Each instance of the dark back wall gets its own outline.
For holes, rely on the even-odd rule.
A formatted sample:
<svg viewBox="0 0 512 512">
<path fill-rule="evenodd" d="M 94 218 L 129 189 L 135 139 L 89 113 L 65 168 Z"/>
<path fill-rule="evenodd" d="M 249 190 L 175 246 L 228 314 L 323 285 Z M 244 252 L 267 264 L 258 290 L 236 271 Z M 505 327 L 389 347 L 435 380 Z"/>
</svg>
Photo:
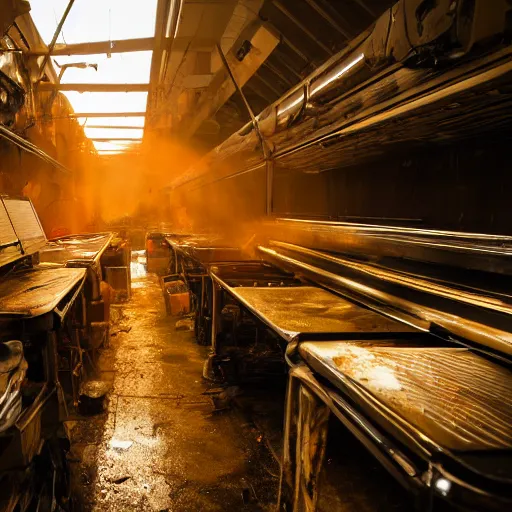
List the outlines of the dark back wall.
<svg viewBox="0 0 512 512">
<path fill-rule="evenodd" d="M 315 174 L 294 171 L 277 163 L 275 172 L 274 185 L 273 214 L 279 215 L 414 226 L 419 227 L 492 233 L 512 234 L 512 219 L 510 213 L 510 201 L 512 194 L 512 140 L 497 136 L 491 136 L 484 140 L 469 140 L 450 146 L 433 145 L 427 148 L 416 148 L 406 147 L 377 161 L 357 166 L 330 170 Z"/>
</svg>

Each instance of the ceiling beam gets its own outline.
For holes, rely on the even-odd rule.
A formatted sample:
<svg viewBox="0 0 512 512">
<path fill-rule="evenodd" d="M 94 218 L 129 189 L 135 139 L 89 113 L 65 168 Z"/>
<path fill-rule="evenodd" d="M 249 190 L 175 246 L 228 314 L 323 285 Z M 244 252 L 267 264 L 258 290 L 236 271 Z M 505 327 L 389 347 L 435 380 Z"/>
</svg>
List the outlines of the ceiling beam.
<svg viewBox="0 0 512 512">
<path fill-rule="evenodd" d="M 84 125 L 84 128 L 97 129 L 122 129 L 135 130 L 135 129 L 139 130 L 143 130 L 145 126 L 131 126 L 109 125 L 92 125 L 86 124 L 88 125 Z"/>
<path fill-rule="evenodd" d="M 377 14 L 374 10 L 369 7 L 365 1 L 361 0 L 355 0 L 355 2 L 359 4 L 364 10 L 374 18 L 377 18 Z"/>
<path fill-rule="evenodd" d="M 152 57 L 150 71 L 150 88 L 147 101 L 147 111 L 148 123 L 147 121 L 148 128 L 150 124 L 149 120 L 152 116 L 152 112 L 158 103 L 158 96 L 162 81 L 164 53 L 165 48 L 169 45 L 166 35 L 168 22 L 172 4 L 170 0 L 158 0 L 157 3 L 155 21 L 155 42 Z"/>
<path fill-rule="evenodd" d="M 141 142 L 142 138 L 119 137 L 105 137 L 101 138 L 95 137 L 88 137 L 90 140 L 98 142 L 113 142 L 117 141 L 136 142 Z"/>
<path fill-rule="evenodd" d="M 290 65 L 289 61 L 280 49 L 279 45 L 271 56 L 271 60 L 277 61 L 278 67 L 283 68 L 288 72 L 296 78 L 295 83 L 302 81 L 304 77 L 300 72 L 295 69 Z"/>
<path fill-rule="evenodd" d="M 281 42 L 288 47 L 297 55 L 304 61 L 307 63 L 310 63 L 311 59 L 307 56 L 291 41 L 283 35 L 281 35 Z"/>
<path fill-rule="evenodd" d="M 316 0 L 305 0 L 308 5 L 312 8 L 326 21 L 342 35 L 348 40 L 352 39 L 353 35 L 348 32 L 325 10 L 322 6 L 318 4 Z"/>
<path fill-rule="evenodd" d="M 268 92 L 264 91 L 256 84 L 255 84 L 253 80 L 252 80 L 245 85 L 245 89 L 252 91 L 255 94 L 264 100 L 268 105 L 272 104 L 275 100 L 273 97 L 268 95 Z"/>
<path fill-rule="evenodd" d="M 273 92 L 275 95 L 275 99 L 272 101 L 275 101 L 285 93 L 287 91 L 281 91 L 277 89 L 274 85 L 265 79 L 258 73 L 259 74 L 255 74 L 253 80 L 259 81 L 261 85 L 262 84 L 269 90 Z"/>
<path fill-rule="evenodd" d="M 55 90 L 62 91 L 93 92 L 147 92 L 149 89 L 149 84 L 93 84 L 79 83 L 71 84 L 53 84 L 45 82 L 42 82 L 39 87 L 39 91 L 51 91 Z"/>
<path fill-rule="evenodd" d="M 225 68 L 221 68 L 214 76 L 209 86 L 200 97 L 196 105 L 178 128 L 177 132 L 186 139 L 191 138 L 205 120 L 211 118 L 226 102 L 236 91 L 234 84 Z M 250 50 L 240 62 L 232 50 L 225 56 L 230 69 L 237 82 L 238 87 L 242 88 L 257 71 L 273 51 L 279 42 L 279 38 L 268 25 L 260 25 L 255 27 L 252 37 L 248 38 L 251 43 Z"/>
<path fill-rule="evenodd" d="M 103 117 L 108 118 L 134 117 L 144 117 L 146 114 L 146 112 L 117 112 L 109 113 L 96 112 L 92 113 L 73 113 L 68 116 L 64 116 L 72 119 L 81 118 L 99 118 Z M 54 119 L 61 119 L 58 116 Z"/>
<path fill-rule="evenodd" d="M 298 82 L 292 80 L 284 73 L 273 65 L 271 63 L 269 58 L 263 65 L 265 68 L 269 70 L 275 75 L 284 83 L 286 84 L 288 88 L 289 88 L 296 84 Z"/>
<path fill-rule="evenodd" d="M 36 83 L 39 83 L 43 79 L 47 65 L 50 62 L 51 54 L 58 38 L 62 30 L 62 28 L 74 4 L 75 0 L 69 0 L 65 10 L 59 22 L 55 31 L 52 39 L 49 45 L 46 53 L 40 66 L 38 77 Z"/>
<path fill-rule="evenodd" d="M 51 54 L 52 57 L 77 55 L 96 55 L 134 52 L 145 51 L 153 51 L 155 44 L 155 37 L 143 38 L 127 39 L 111 41 L 90 42 L 73 44 L 56 44 L 54 49 Z M 173 42 L 173 50 L 183 50 L 189 45 L 193 48 L 199 48 L 212 49 L 215 45 L 215 40 L 208 38 L 204 38 L 188 36 L 186 37 L 177 37 Z M 39 56 L 44 55 L 48 52 L 39 51 L 27 51 L 27 54 L 31 56 Z M 164 38 L 164 46 L 168 46 L 171 42 L 171 38 Z"/>
<path fill-rule="evenodd" d="M 273 3 L 277 9 L 278 9 L 306 35 L 319 47 L 326 53 L 330 56 L 334 53 L 325 45 L 319 40 L 318 36 L 314 34 L 297 18 L 284 6 L 277 0 L 272 0 Z"/>
<path fill-rule="evenodd" d="M 56 44 L 50 56 L 88 55 L 121 53 L 152 50 L 154 45 L 154 37 L 143 38 L 109 41 L 91 42 L 72 44 Z M 28 54 L 35 57 L 43 54 L 43 52 L 33 51 Z"/>
</svg>

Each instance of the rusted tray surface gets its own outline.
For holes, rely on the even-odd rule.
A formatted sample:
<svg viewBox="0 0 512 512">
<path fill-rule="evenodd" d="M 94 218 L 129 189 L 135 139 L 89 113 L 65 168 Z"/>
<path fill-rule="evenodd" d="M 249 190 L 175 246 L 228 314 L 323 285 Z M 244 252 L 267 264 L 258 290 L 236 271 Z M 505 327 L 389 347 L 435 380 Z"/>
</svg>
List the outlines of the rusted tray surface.
<svg viewBox="0 0 512 512">
<path fill-rule="evenodd" d="M 30 269 L 9 274 L 0 280 L 0 315 L 19 315 L 27 317 L 41 315 L 53 310 L 72 288 L 86 277 L 86 269 L 80 268 L 47 268 L 45 269 Z"/>
<path fill-rule="evenodd" d="M 10 219 L 3 203 L 0 200 L 0 265 L 8 263 L 16 259 L 21 256 L 17 236 L 14 230 Z"/>
<path fill-rule="evenodd" d="M 512 376 L 508 370 L 463 348 L 433 348 L 393 346 L 378 343 L 335 341 L 331 342 L 303 342 L 299 348 L 299 353 L 314 370 L 329 380 L 362 407 L 364 411 L 379 422 L 385 418 L 391 419 L 407 429 L 421 441 L 430 440 L 442 449 L 461 451 L 512 449 Z"/>
<path fill-rule="evenodd" d="M 38 248 L 46 242 L 46 237 L 44 233 L 38 217 L 31 202 L 27 199 L 4 198 L 3 202 L 18 238 L 23 245 L 25 251 L 34 248 Z"/>
<path fill-rule="evenodd" d="M 288 287 L 240 287 L 228 288 L 229 292 L 238 299 L 252 312 L 287 341 L 291 341 L 303 335 L 307 335 L 331 333 L 389 333 L 416 332 L 413 328 L 397 322 L 354 304 L 323 289 L 309 286 L 298 286 Z"/>
<path fill-rule="evenodd" d="M 17 242 L 18 238 L 14 230 L 10 219 L 3 203 L 0 201 L 0 247 L 13 244 Z"/>
<path fill-rule="evenodd" d="M 7 264 L 27 255 L 36 253 L 46 242 L 46 238 L 36 213 L 31 202 L 25 198 L 13 198 L 0 195 L 0 265 Z"/>
<path fill-rule="evenodd" d="M 51 240 L 40 250 L 40 263 L 51 263 L 64 264 L 68 261 L 73 260 L 85 260 L 98 261 L 102 254 L 108 247 L 113 236 L 113 233 L 100 233 L 96 234 L 73 235 Z"/>
</svg>

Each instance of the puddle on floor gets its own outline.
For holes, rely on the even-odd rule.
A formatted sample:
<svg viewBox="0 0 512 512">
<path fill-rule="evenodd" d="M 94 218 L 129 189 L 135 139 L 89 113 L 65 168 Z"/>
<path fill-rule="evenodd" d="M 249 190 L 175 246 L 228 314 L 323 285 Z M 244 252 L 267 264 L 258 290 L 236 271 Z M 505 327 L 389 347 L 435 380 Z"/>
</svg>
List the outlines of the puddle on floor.
<svg viewBox="0 0 512 512">
<path fill-rule="evenodd" d="M 143 262 L 132 261 L 132 299 L 117 310 L 117 334 L 110 339 L 110 347 L 101 353 L 99 369 L 114 382 L 105 413 L 89 418 L 81 417 L 72 422 L 72 441 L 71 462 L 76 500 L 81 511 L 125 511 L 129 510 L 158 511 L 236 511 L 273 510 L 278 484 L 276 463 L 258 440 L 262 437 L 235 408 L 217 414 L 210 398 L 205 393 L 210 385 L 202 379 L 202 366 L 208 350 L 194 343 L 192 332 L 175 330 L 176 319 L 167 316 L 157 276 L 146 273 Z"/>
</svg>

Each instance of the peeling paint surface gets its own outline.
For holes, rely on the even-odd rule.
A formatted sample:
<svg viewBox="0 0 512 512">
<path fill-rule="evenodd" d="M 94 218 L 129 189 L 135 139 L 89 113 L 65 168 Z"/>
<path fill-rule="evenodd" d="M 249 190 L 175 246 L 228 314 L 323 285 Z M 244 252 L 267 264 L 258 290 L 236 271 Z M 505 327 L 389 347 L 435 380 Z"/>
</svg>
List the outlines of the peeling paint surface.
<svg viewBox="0 0 512 512">
<path fill-rule="evenodd" d="M 437 347 L 373 346 L 356 342 L 343 341 L 322 343 L 305 343 L 300 347 L 301 354 L 309 363 L 347 393 L 351 392 L 352 386 L 363 389 L 392 410 L 405 422 L 417 429 L 425 439 L 430 439 L 444 449 L 456 451 L 460 453 L 484 450 L 510 449 L 512 441 L 512 425 L 511 406 L 512 383 L 509 371 L 465 349 Z"/>
</svg>

